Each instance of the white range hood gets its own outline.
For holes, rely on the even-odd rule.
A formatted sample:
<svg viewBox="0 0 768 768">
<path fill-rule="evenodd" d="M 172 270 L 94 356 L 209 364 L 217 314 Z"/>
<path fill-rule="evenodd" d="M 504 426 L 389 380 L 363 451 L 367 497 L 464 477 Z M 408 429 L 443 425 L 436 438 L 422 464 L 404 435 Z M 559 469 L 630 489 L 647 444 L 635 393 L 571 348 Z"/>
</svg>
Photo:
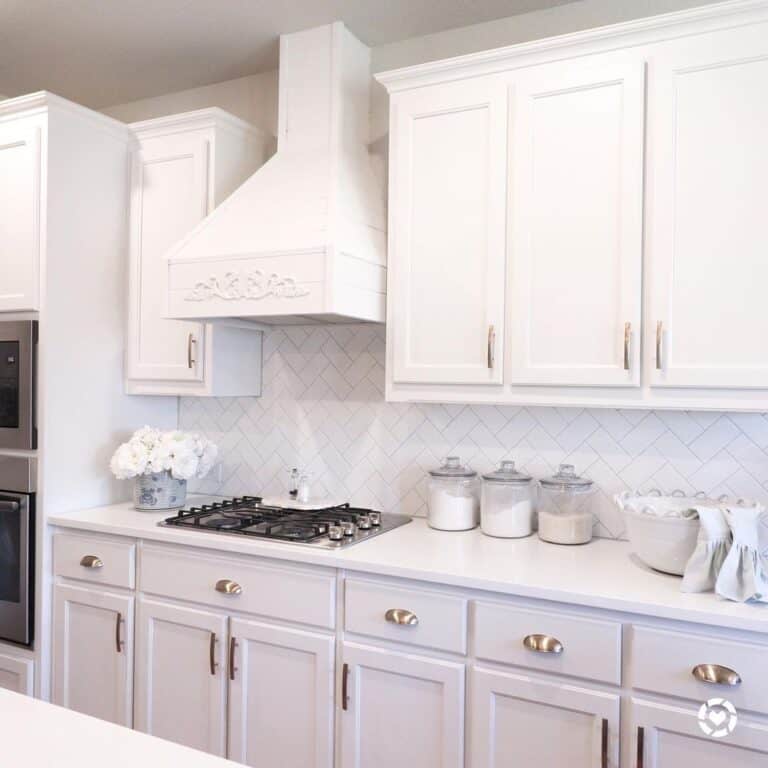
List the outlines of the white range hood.
<svg viewBox="0 0 768 768">
<path fill-rule="evenodd" d="M 386 281 L 386 221 L 383 184 L 373 173 L 368 149 L 370 74 L 370 51 L 340 23 L 333 24 L 280 37 L 278 148 L 275 155 L 168 253 L 169 317 L 181 319 L 248 318 L 275 323 L 317 321 L 384 321 Z"/>
</svg>

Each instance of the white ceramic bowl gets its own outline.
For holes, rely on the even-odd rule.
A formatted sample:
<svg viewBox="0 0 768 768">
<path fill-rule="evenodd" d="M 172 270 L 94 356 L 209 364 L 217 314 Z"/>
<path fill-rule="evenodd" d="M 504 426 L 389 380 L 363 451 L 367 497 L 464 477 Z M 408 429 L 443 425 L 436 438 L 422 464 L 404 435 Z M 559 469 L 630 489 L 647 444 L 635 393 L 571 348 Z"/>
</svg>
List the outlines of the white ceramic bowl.
<svg viewBox="0 0 768 768">
<path fill-rule="evenodd" d="M 700 525 L 699 518 L 664 517 L 656 516 L 626 508 L 624 510 L 628 537 L 635 553 L 644 563 L 655 570 L 677 575 L 683 575 L 685 567 L 695 548 Z"/>
</svg>

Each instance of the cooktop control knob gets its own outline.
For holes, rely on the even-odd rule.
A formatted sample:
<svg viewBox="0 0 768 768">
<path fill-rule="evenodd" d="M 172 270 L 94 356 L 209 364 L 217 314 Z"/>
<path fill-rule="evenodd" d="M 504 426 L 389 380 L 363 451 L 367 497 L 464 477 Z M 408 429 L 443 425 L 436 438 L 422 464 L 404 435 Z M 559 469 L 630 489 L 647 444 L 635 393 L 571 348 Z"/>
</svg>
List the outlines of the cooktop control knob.
<svg viewBox="0 0 768 768">
<path fill-rule="evenodd" d="M 337 525 L 331 525 L 328 530 L 328 538 L 332 541 L 342 541 L 344 533 L 342 527 Z"/>
<path fill-rule="evenodd" d="M 369 515 L 361 515 L 358 519 L 357 524 L 359 529 L 364 530 L 370 530 L 372 523 L 371 519 Z"/>
<path fill-rule="evenodd" d="M 381 513 L 376 511 L 371 511 L 368 516 L 370 520 L 372 526 L 377 527 L 381 526 Z"/>
<path fill-rule="evenodd" d="M 356 526 L 354 522 L 349 521 L 345 521 L 342 525 L 343 531 L 343 535 L 346 537 L 351 537 L 355 535 L 356 531 Z"/>
</svg>

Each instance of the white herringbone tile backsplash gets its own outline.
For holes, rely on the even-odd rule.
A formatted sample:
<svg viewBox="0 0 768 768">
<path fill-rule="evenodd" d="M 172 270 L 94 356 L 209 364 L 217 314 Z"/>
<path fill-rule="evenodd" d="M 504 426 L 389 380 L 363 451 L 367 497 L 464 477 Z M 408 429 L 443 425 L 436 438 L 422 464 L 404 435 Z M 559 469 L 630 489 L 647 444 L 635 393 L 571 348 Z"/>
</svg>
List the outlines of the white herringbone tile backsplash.
<svg viewBox="0 0 768 768">
<path fill-rule="evenodd" d="M 196 490 L 229 495 L 285 493 L 289 468 L 297 466 L 310 472 L 316 489 L 344 496 L 355 504 L 415 515 L 425 515 L 425 474 L 446 454 L 457 454 L 480 472 L 493 467 L 501 458 L 511 458 L 535 477 L 542 477 L 566 459 L 599 485 L 597 535 L 622 538 L 625 526 L 610 497 L 619 490 L 659 488 L 668 493 L 676 489 L 768 499 L 768 414 L 745 414 L 493 406 L 397 404 L 384 402 L 384 328 L 376 325 L 277 327 L 265 333 L 263 397 L 259 398 L 182 398 L 180 408 L 180 427 L 203 433 L 219 445 L 222 458 L 221 483 L 213 475 L 198 484 Z"/>
</svg>

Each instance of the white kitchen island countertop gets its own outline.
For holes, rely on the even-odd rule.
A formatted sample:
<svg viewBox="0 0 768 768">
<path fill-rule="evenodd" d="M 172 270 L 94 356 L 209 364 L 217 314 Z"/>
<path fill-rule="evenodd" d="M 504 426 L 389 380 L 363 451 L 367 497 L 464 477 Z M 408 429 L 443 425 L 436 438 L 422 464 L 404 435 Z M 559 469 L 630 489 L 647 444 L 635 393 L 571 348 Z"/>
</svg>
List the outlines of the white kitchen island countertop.
<svg viewBox="0 0 768 768">
<path fill-rule="evenodd" d="M 3 766 L 31 768 L 80 768 L 90 765 L 112 768 L 167 768 L 171 766 L 182 766 L 186 768 L 233 768 L 236 763 L 101 720 L 30 697 L 0 688 L 0 740 L 2 744 L 0 762 Z"/>
<path fill-rule="evenodd" d="M 681 578 L 652 571 L 637 560 L 628 542 L 600 539 L 576 547 L 544 543 L 535 536 L 523 539 L 496 539 L 483 535 L 479 529 L 465 532 L 442 532 L 431 529 L 419 518 L 404 526 L 348 548 L 333 551 L 306 546 L 251 539 L 241 536 L 199 532 L 157 526 L 169 513 L 140 512 L 127 503 L 52 516 L 48 523 L 58 526 L 200 548 L 258 556 L 428 582 L 692 622 L 719 627 L 754 631 L 768 634 L 768 604 L 741 604 L 723 600 L 711 593 L 685 594 L 680 591 Z"/>
</svg>

